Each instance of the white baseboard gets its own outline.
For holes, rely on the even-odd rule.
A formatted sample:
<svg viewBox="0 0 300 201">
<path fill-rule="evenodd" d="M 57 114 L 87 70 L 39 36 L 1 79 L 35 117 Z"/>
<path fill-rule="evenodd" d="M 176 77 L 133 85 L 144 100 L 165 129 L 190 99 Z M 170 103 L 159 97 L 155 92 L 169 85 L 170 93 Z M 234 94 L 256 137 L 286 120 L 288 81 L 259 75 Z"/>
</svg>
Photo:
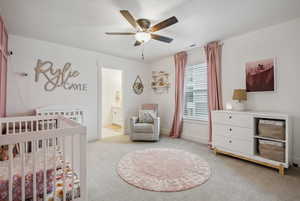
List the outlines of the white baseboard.
<svg viewBox="0 0 300 201">
<path fill-rule="evenodd" d="M 204 144 L 208 144 L 208 140 L 203 138 L 195 137 L 196 136 L 184 135 L 183 133 L 182 138 L 183 139 L 199 143 Z"/>
<path fill-rule="evenodd" d="M 207 143 L 208 141 L 208 140 L 203 138 L 203 139 L 199 137 L 194 136 L 185 134 L 183 133 L 181 137 L 183 139 L 199 143 L 204 144 L 209 144 Z M 171 129 L 165 128 L 161 128 L 161 130 L 160 131 L 162 136 L 169 136 L 170 130 Z"/>
<path fill-rule="evenodd" d="M 170 130 L 166 128 L 161 128 L 160 131 L 161 135 L 165 136 L 169 136 Z"/>
<path fill-rule="evenodd" d="M 95 137 L 97 138 L 92 138 L 88 139 L 87 143 L 88 141 L 88 143 L 97 141 L 101 138 Z"/>
<path fill-rule="evenodd" d="M 293 160 L 294 158 L 293 163 L 294 163 L 298 164 L 300 168 L 300 157 L 294 157 Z"/>
</svg>

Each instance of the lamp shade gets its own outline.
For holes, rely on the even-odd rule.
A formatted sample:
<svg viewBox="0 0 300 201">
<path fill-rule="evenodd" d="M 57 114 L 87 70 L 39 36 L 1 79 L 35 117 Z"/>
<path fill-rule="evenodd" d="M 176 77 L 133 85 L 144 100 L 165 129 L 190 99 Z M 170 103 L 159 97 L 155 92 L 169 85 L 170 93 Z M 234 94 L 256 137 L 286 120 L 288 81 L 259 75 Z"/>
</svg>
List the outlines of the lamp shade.
<svg viewBox="0 0 300 201">
<path fill-rule="evenodd" d="M 233 100 L 239 100 L 237 101 L 247 100 L 247 93 L 245 89 L 235 89 L 233 93 Z"/>
</svg>

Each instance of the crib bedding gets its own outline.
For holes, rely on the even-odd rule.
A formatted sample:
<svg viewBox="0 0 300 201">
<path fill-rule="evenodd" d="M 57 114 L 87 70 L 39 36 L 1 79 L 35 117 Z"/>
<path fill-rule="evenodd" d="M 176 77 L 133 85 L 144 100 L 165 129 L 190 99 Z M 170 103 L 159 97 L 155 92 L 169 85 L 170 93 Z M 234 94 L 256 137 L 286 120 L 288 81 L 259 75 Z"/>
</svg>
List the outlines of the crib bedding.
<svg viewBox="0 0 300 201">
<path fill-rule="evenodd" d="M 21 201 L 22 186 L 21 181 L 22 183 L 22 178 L 20 174 L 17 174 L 13 176 L 13 185 L 12 189 L 13 189 L 12 193 L 13 197 L 13 201 Z M 33 174 L 32 172 L 25 174 L 25 198 L 27 199 L 32 198 L 33 194 Z M 9 191 L 9 184 L 8 180 L 0 180 L 0 201 L 8 201 Z M 44 187 L 43 189 L 44 181 L 44 171 L 40 170 L 41 171 L 36 172 L 36 184 L 37 194 L 39 195 L 44 193 Z M 47 170 L 47 180 L 46 178 L 47 193 L 49 193 L 53 191 L 54 171 L 54 169 L 49 169 L 51 170 Z"/>
<path fill-rule="evenodd" d="M 63 175 L 65 172 L 66 194 L 66 200 L 71 200 L 72 196 L 72 176 L 74 179 L 74 198 L 80 197 L 80 191 L 79 180 L 77 175 L 72 169 L 71 165 L 67 161 L 64 171 L 63 168 L 63 162 L 61 153 L 50 149 L 49 148 L 46 159 L 43 151 L 38 151 L 35 155 L 36 181 L 36 185 L 37 201 L 43 201 L 44 187 L 44 164 L 45 158 L 47 163 L 46 174 L 46 186 L 47 196 L 46 200 L 53 201 L 54 199 L 54 193 L 56 198 L 55 201 L 63 200 Z M 34 162 L 32 153 L 26 153 L 25 156 L 24 174 L 25 178 L 25 197 L 26 201 L 33 200 L 33 166 Z M 21 158 L 18 156 L 13 159 L 13 167 L 12 171 L 13 177 L 12 193 L 13 197 L 13 201 L 21 201 L 22 189 L 22 185 L 21 166 L 22 162 Z M 8 201 L 9 192 L 8 171 L 9 165 L 9 161 L 0 161 L 0 201 Z M 56 178 L 56 192 L 54 192 L 54 178 Z M 55 173 L 55 166 L 56 168 L 56 176 Z"/>
</svg>

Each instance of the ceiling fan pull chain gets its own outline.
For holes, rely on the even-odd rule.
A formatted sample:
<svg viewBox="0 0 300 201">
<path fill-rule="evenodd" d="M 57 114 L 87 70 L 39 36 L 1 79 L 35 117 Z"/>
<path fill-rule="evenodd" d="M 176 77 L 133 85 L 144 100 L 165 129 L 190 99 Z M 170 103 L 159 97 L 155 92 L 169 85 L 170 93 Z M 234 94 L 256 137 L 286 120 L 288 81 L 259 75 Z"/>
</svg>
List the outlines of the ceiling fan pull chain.
<svg viewBox="0 0 300 201">
<path fill-rule="evenodd" d="M 144 57 L 144 47 L 143 45 L 142 54 L 142 60 L 146 59 Z"/>
</svg>

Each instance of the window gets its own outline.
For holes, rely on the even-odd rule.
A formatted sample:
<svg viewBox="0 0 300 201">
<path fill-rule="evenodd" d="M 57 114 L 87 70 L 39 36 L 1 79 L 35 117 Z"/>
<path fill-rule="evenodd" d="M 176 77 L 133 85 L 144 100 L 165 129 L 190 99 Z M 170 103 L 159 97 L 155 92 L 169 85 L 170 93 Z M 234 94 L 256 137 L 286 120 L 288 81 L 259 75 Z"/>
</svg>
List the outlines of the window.
<svg viewBox="0 0 300 201">
<path fill-rule="evenodd" d="M 199 120 L 208 120 L 208 105 L 207 82 L 207 64 L 197 64 L 199 65 L 187 66 L 185 73 L 184 94 L 185 98 L 184 105 L 184 118 L 186 119 Z"/>
</svg>

